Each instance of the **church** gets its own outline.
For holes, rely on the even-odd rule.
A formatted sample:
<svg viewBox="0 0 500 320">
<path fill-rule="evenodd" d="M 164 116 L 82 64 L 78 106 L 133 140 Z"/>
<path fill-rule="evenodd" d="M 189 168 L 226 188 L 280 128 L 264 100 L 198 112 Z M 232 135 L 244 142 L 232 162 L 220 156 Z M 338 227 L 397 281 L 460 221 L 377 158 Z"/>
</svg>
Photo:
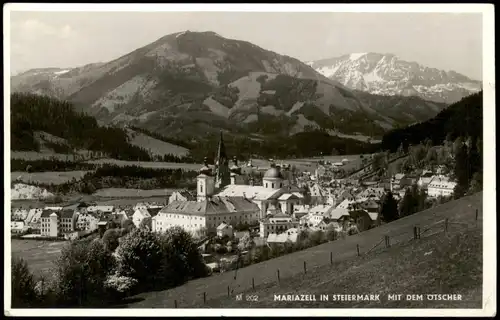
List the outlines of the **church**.
<svg viewBox="0 0 500 320">
<path fill-rule="evenodd" d="M 264 174 L 261 186 L 248 185 L 241 168 L 236 160 L 229 167 L 229 160 L 226 153 L 223 137 L 221 133 L 214 166 L 209 165 L 206 158 L 203 166 L 199 171 L 197 178 L 196 200 L 184 201 L 173 201 L 161 210 L 152 220 L 152 229 L 157 232 L 161 232 L 172 226 L 180 226 L 191 232 L 195 232 L 203 228 L 213 232 L 222 222 L 235 226 L 239 223 L 256 224 L 267 217 L 275 215 L 293 215 L 294 206 L 302 204 L 304 198 L 297 187 L 290 185 L 283 175 L 280 167 L 273 164 Z"/>
</svg>

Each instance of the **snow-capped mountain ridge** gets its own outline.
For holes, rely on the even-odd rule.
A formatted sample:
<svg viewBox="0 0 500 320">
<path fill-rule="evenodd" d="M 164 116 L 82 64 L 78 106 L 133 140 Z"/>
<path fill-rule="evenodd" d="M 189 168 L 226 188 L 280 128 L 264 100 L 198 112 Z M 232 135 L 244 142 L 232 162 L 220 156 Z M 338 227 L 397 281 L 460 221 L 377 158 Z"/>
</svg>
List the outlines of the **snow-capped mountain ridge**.
<svg viewBox="0 0 500 320">
<path fill-rule="evenodd" d="M 339 82 L 350 88 L 380 95 L 402 95 L 407 96 L 416 95 L 428 100 L 440 102 L 452 103 L 470 94 L 481 90 L 481 82 L 469 78 L 454 71 L 445 71 L 420 65 L 416 62 L 408 62 L 393 54 L 371 53 L 357 53 L 347 54 L 340 57 L 309 62 L 307 64 L 326 77 Z"/>
</svg>

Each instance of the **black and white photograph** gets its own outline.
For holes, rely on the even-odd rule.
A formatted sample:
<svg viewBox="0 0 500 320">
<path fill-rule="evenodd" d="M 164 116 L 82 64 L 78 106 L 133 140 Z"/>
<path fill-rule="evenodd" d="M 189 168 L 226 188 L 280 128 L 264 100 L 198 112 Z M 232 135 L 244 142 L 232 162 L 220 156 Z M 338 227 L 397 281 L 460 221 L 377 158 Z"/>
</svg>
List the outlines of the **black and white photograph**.
<svg viewBox="0 0 500 320">
<path fill-rule="evenodd" d="M 233 316 L 339 316 L 494 316 L 496 312 L 496 210 L 494 6 L 483 4 L 95 4 L 8 4 L 4 8 L 4 315 L 9 316 Z"/>
</svg>

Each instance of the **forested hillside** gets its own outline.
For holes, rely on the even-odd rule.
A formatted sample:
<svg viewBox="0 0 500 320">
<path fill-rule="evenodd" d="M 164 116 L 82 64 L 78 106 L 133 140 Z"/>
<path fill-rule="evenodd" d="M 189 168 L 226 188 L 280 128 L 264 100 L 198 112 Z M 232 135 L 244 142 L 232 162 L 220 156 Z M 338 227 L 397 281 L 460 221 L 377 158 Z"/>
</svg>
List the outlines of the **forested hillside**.
<svg viewBox="0 0 500 320">
<path fill-rule="evenodd" d="M 13 93 L 11 97 L 11 151 L 39 151 L 40 147 L 34 136 L 36 131 L 42 131 L 67 140 L 71 146 L 73 150 L 80 149 L 103 152 L 110 157 L 123 160 L 132 160 L 149 161 L 150 157 L 147 151 L 140 147 L 134 146 L 128 143 L 126 133 L 123 129 L 112 127 L 100 127 L 95 118 L 76 112 L 71 103 L 40 95 L 20 93 Z"/>
<path fill-rule="evenodd" d="M 431 139 L 434 145 L 441 144 L 445 139 L 450 140 L 454 140 L 459 137 L 466 138 L 470 137 L 473 140 L 482 140 L 483 122 L 483 91 L 472 95 L 465 98 L 443 110 L 433 118 L 423 122 L 404 128 L 393 130 L 384 135 L 382 142 L 382 149 L 387 150 L 396 151 L 402 143 L 405 148 L 410 144 L 417 144 L 422 142 L 427 139 Z"/>
</svg>

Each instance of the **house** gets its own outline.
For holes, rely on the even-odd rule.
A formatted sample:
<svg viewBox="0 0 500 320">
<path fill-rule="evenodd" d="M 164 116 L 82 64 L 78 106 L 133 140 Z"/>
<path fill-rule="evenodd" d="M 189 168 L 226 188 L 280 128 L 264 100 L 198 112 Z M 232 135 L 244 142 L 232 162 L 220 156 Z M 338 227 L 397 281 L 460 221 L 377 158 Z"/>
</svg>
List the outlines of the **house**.
<svg viewBox="0 0 500 320">
<path fill-rule="evenodd" d="M 17 233 L 21 233 L 25 230 L 26 230 L 24 221 L 11 221 L 11 233 L 15 234 Z"/>
<path fill-rule="evenodd" d="M 378 212 L 380 207 L 379 203 L 373 200 L 369 199 L 367 201 L 361 202 L 358 205 L 358 207 L 365 210 L 369 212 Z"/>
<path fill-rule="evenodd" d="M 337 208 L 348 209 L 348 210 L 352 209 L 356 205 L 356 201 L 354 200 L 348 199 L 344 199 L 337 207 Z"/>
<path fill-rule="evenodd" d="M 450 181 L 449 177 L 439 175 L 434 177 L 429 183 L 427 187 L 427 192 L 428 196 L 433 198 L 444 197 L 448 197 L 453 195 L 454 189 L 457 184 L 456 182 Z"/>
<path fill-rule="evenodd" d="M 405 176 L 406 175 L 402 173 L 398 173 L 394 175 L 394 176 L 391 180 L 390 190 L 393 191 L 400 190 L 401 188 L 401 184 L 400 186 L 401 181 Z"/>
<path fill-rule="evenodd" d="M 19 221 L 23 221 L 26 220 L 27 217 L 29 212 L 27 209 L 19 208 L 15 208 L 17 209 L 12 210 L 11 216 L 11 220 Z"/>
<path fill-rule="evenodd" d="M 42 236 L 51 237 L 57 237 L 63 234 L 68 233 L 74 231 L 73 225 L 73 221 L 75 213 L 73 210 L 64 209 L 62 210 L 53 210 L 47 209 L 42 212 L 40 220 L 40 232 Z"/>
<path fill-rule="evenodd" d="M 369 187 L 358 194 L 355 198 L 359 200 L 363 198 L 370 199 L 377 201 L 381 201 L 379 200 L 385 195 L 385 191 L 384 188 L 381 188 Z"/>
<path fill-rule="evenodd" d="M 370 212 L 366 210 L 362 209 L 358 210 L 354 210 L 350 211 L 349 212 L 350 215 L 357 227 L 360 232 L 370 229 L 379 225 L 380 225 L 380 221 L 379 214 L 376 212 Z"/>
<path fill-rule="evenodd" d="M 34 209 L 30 209 L 28 213 L 28 215 L 25 221 L 26 224 L 32 229 L 33 233 L 39 233 L 40 231 L 40 219 L 43 211 L 44 210 L 40 208 L 36 208 Z"/>
<path fill-rule="evenodd" d="M 310 204 L 313 205 L 323 204 L 326 203 L 326 195 L 324 190 L 322 190 L 322 189 L 318 183 L 314 183 L 313 185 L 309 187 L 309 192 Z"/>
<path fill-rule="evenodd" d="M 294 211 L 292 215 L 293 218 L 300 220 L 302 217 L 307 215 L 308 214 L 311 207 L 310 205 L 300 205 L 294 207 Z"/>
<path fill-rule="evenodd" d="M 278 234 L 286 231 L 291 228 L 297 228 L 299 225 L 299 221 L 288 215 L 282 213 L 278 213 L 273 215 L 268 216 L 260 221 L 260 230 L 259 234 L 261 238 L 267 238 L 270 233 L 274 233 Z"/>
<path fill-rule="evenodd" d="M 217 236 L 219 237 L 223 237 L 228 236 L 226 237 L 232 238 L 233 236 L 233 228 L 232 226 L 227 224 L 224 222 L 223 222 L 216 228 Z"/>
<path fill-rule="evenodd" d="M 93 230 L 97 229 L 97 224 L 99 221 L 99 219 L 96 214 L 92 213 L 88 213 L 85 211 L 82 213 L 77 214 L 76 221 L 76 229 L 79 230 Z"/>
<path fill-rule="evenodd" d="M 327 217 L 330 221 L 334 222 L 341 223 L 344 221 L 349 220 L 350 216 L 349 211 L 348 209 L 336 207 L 337 208 L 335 208 L 329 212 Z"/>
<path fill-rule="evenodd" d="M 431 181 L 433 178 L 433 174 L 430 172 L 426 172 L 426 173 L 421 175 L 417 182 L 417 185 L 422 189 L 427 189 L 428 185 Z"/>
<path fill-rule="evenodd" d="M 134 211 L 134 213 L 132 217 L 132 220 L 135 226 L 138 228 L 143 220 L 147 218 L 151 218 L 151 216 L 147 209 L 143 208 L 145 207 L 140 207 Z"/>
<path fill-rule="evenodd" d="M 114 210 L 114 206 L 108 206 L 97 205 L 93 206 L 88 206 L 87 208 L 87 212 L 92 213 L 96 213 L 111 214 Z"/>
<path fill-rule="evenodd" d="M 175 201 L 192 201 L 196 200 L 196 195 L 187 190 L 181 190 L 179 191 L 174 191 L 170 196 L 168 200 L 168 204 L 169 204 Z"/>
<path fill-rule="evenodd" d="M 268 244 L 277 243 L 275 244 L 293 243 L 297 243 L 297 242 L 299 238 L 299 229 L 295 228 L 291 228 L 279 234 L 273 233 L 269 234 L 266 240 Z"/>
</svg>

